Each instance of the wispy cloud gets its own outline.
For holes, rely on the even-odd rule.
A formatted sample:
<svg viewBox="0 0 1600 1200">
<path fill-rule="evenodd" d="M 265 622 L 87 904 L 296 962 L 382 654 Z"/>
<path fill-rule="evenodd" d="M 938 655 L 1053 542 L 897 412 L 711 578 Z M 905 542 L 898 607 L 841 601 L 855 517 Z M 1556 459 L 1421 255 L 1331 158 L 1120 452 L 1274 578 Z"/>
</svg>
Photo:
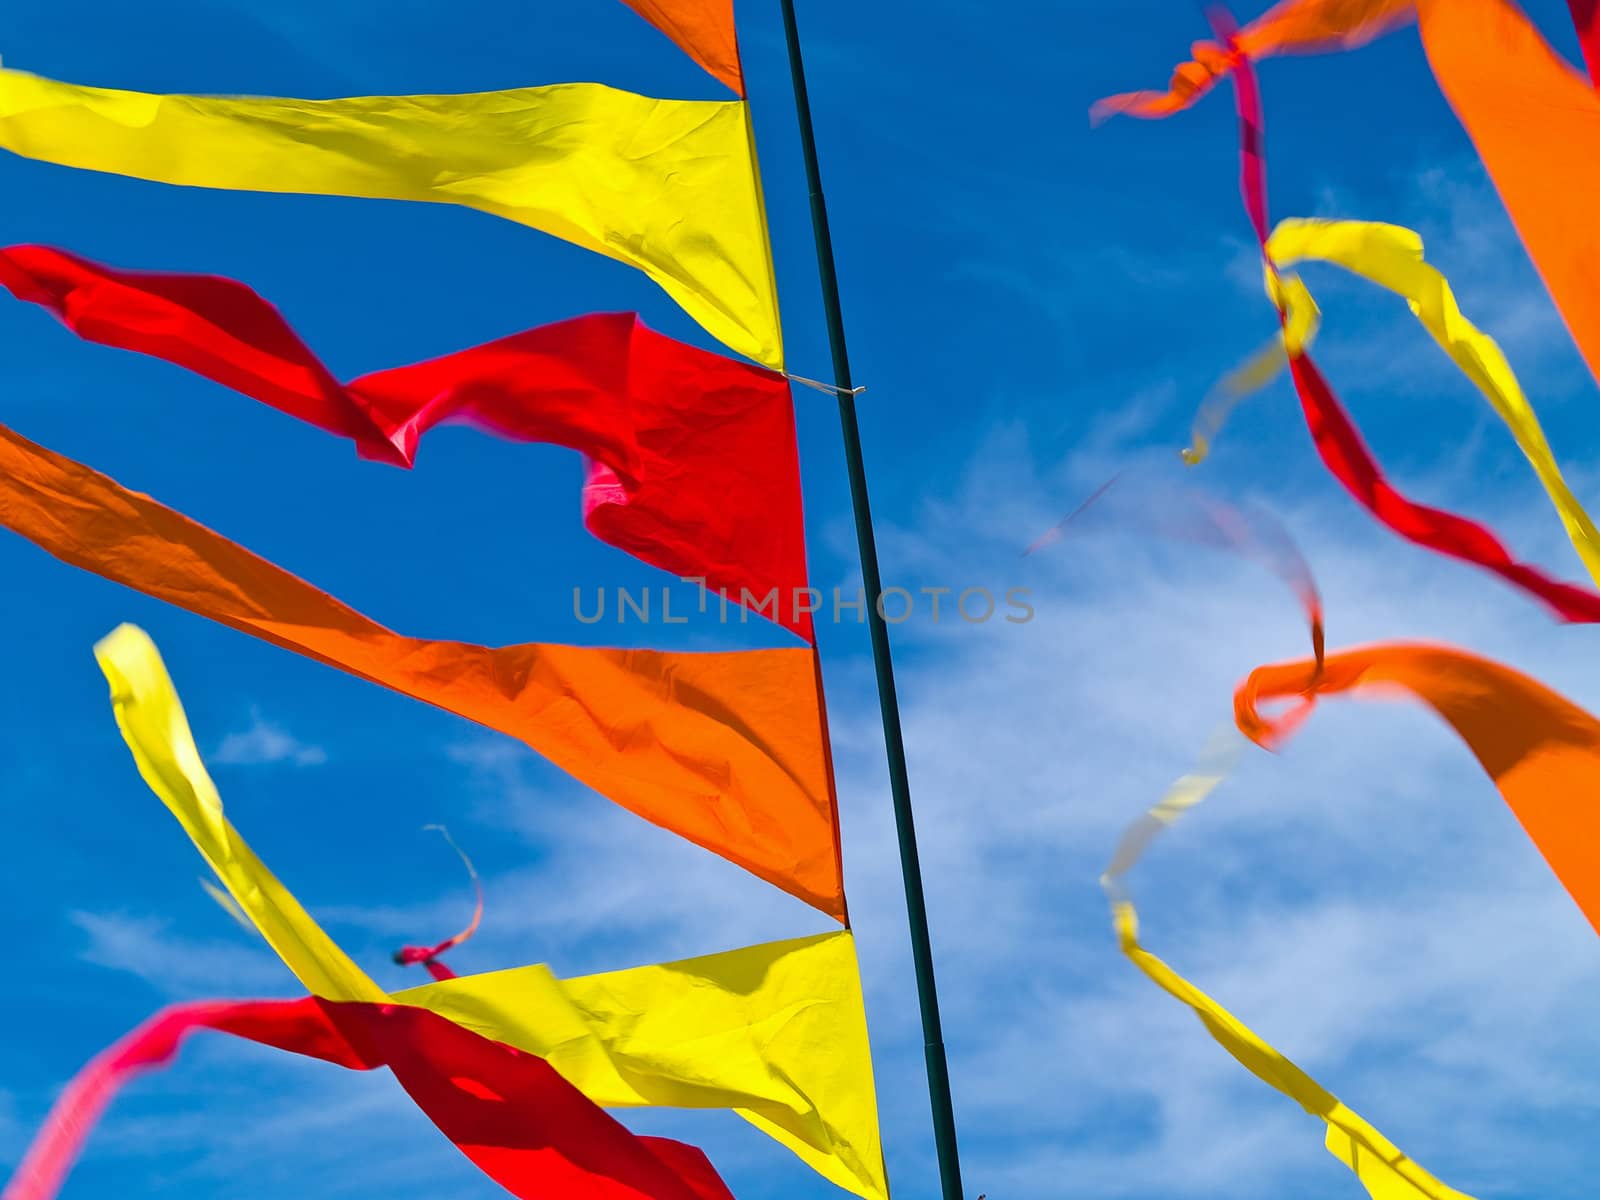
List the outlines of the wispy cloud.
<svg viewBox="0 0 1600 1200">
<path fill-rule="evenodd" d="M 89 939 L 78 955 L 82 961 L 135 975 L 167 995 L 221 995 L 292 990 L 293 980 L 271 952 L 245 941 L 196 940 L 174 933 L 169 920 L 118 913 L 70 912 L 69 919 Z"/>
<path fill-rule="evenodd" d="M 322 747 L 301 741 L 282 727 L 264 718 L 258 710 L 252 710 L 251 724 L 247 729 L 226 734 L 211 758 L 218 765 L 247 766 L 289 764 L 298 767 L 322 765 L 328 761 L 328 755 Z"/>
</svg>

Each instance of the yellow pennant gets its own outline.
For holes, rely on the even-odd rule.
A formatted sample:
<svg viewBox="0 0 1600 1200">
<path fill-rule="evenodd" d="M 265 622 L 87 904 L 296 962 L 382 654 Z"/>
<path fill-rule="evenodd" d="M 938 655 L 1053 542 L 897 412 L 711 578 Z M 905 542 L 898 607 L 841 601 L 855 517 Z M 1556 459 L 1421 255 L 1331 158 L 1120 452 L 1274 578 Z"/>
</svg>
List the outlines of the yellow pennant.
<svg viewBox="0 0 1600 1200">
<path fill-rule="evenodd" d="M 574 979 L 561 979 L 540 965 L 440 981 L 388 995 L 349 958 L 255 855 L 225 817 L 220 797 L 202 762 L 181 704 L 154 644 L 141 629 L 123 624 L 95 647 L 109 684 L 118 724 L 147 783 L 173 814 L 245 914 L 309 992 L 328 1000 L 396 1002 L 429 1009 L 487 1037 L 541 1056 L 593 1101 L 607 1107 L 729 1108 L 795 1153 L 822 1176 L 868 1200 L 887 1200 L 868 1038 L 853 936 L 845 930 L 694 959 Z"/>
<path fill-rule="evenodd" d="M 1202 801 L 1232 772 L 1241 740 L 1229 733 L 1215 735 L 1196 768 L 1173 784 L 1161 800 L 1127 829 L 1101 881 L 1112 899 L 1114 925 L 1122 951 L 1155 984 L 1192 1009 L 1214 1039 L 1250 1072 L 1326 1123 L 1326 1149 L 1352 1170 L 1374 1200 L 1474 1200 L 1469 1196 L 1446 1186 L 1410 1159 L 1377 1130 L 1210 997 L 1138 943 L 1138 915 L 1122 884 L 1123 877 L 1139 860 L 1152 840 Z"/>
<path fill-rule="evenodd" d="M 183 186 L 461 204 L 527 225 L 638 268 L 651 277 L 716 339 L 767 366 L 781 369 L 783 358 L 775 284 L 747 107 L 743 102 L 657 100 L 587 82 L 463 95 L 365 97 L 325 100 L 158 95 L 74 85 L 0 68 L 0 146 L 24 157 Z"/>
</svg>

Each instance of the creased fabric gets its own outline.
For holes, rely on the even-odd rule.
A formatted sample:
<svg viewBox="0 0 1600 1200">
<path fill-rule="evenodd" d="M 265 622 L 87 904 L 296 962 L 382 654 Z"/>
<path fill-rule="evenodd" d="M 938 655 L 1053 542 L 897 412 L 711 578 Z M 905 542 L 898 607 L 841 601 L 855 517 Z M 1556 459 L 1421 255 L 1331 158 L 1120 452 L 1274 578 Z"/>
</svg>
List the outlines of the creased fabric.
<svg viewBox="0 0 1600 1200">
<path fill-rule="evenodd" d="M 701 67 L 741 97 L 746 93 L 735 29 L 733 0 L 623 0 L 637 13 L 668 36 Z"/>
<path fill-rule="evenodd" d="M 219 795 L 199 755 L 177 694 L 149 637 L 124 624 L 96 646 L 96 656 L 111 686 L 115 717 L 144 780 L 174 815 L 240 908 L 305 987 L 323 1000 L 401 1003 L 426 1008 L 489 1038 L 541 1056 L 588 1097 L 604 1105 L 731 1109 L 790 1149 L 826 1178 L 869 1200 L 886 1200 L 870 1053 L 853 937 L 848 931 L 762 945 L 711 956 L 575 979 L 560 979 L 542 965 L 449 979 L 388 996 L 344 953 L 255 855 L 225 817 Z"/>
<path fill-rule="evenodd" d="M 1600 287 L 1595 284 L 1600 262 L 1600 223 L 1595 220 L 1595 197 L 1600 195 L 1600 93 L 1545 42 L 1537 29 L 1519 9 L 1503 0 L 1427 0 L 1420 6 L 1423 46 L 1438 84 L 1473 143 L 1527 251 L 1593 374 L 1600 380 Z"/>
<path fill-rule="evenodd" d="M 1414 17 L 1416 0 L 1285 0 L 1237 32 L 1237 51 L 1257 60 L 1281 54 L 1308 53 L 1358 48 Z M 1090 112 L 1095 122 L 1117 114 L 1156 119 L 1183 111 L 1204 96 L 1231 67 L 1229 48 L 1217 41 L 1199 41 L 1191 47 L 1193 59 L 1176 67 L 1167 91 L 1139 91 L 1112 96 L 1097 102 Z"/>
<path fill-rule="evenodd" d="M 587 82 L 450 96 L 386 96 L 323 100 L 157 95 L 81 86 L 0 68 L 0 146 L 28 158 L 184 186 L 448 203 L 477 209 L 538 229 L 644 271 L 714 337 L 770 368 L 783 366 L 777 298 L 747 108 L 743 102 L 657 100 Z"/>
<path fill-rule="evenodd" d="M 843 922 L 845 913 L 834 801 L 812 648 L 680 653 L 529 644 L 498 648 L 401 636 L 188 518 L 0 426 L 0 523 L 61 560 L 233 628 L 515 737 L 619 805 L 730 860 Z"/>
<path fill-rule="evenodd" d="M 272 305 L 242 283 L 217 276 L 118 270 L 43 245 L 0 248 L 0 286 L 50 311 L 85 340 L 160 357 L 353 442 L 362 457 L 410 467 L 425 432 L 446 421 L 463 422 L 515 441 L 555 443 L 581 452 L 590 460 L 583 496 L 584 522 L 595 535 L 642 560 L 738 600 L 747 592 L 759 601 L 777 587 L 780 600 L 767 615 L 811 641 L 812 618 L 790 599 L 807 586 L 799 468 L 789 384 L 780 374 L 683 344 L 647 329 L 634 313 L 593 314 L 537 328 L 441 357 L 339 383 Z"/>
<path fill-rule="evenodd" d="M 1114 924 L 1121 948 L 1138 969 L 1163 990 L 1191 1008 L 1215 1041 L 1255 1076 L 1327 1124 L 1325 1148 L 1355 1174 L 1373 1200 L 1473 1200 L 1469 1196 L 1445 1185 L 1408 1157 L 1371 1124 L 1339 1100 L 1216 1001 L 1139 944 L 1137 914 L 1131 902 L 1124 900 L 1114 903 Z"/>
<path fill-rule="evenodd" d="M 635 1136 L 581 1094 L 540 1058 L 489 1040 L 424 1010 L 391 1004 L 338 1003 L 306 998 L 292 1001 L 195 1002 L 168 1007 L 96 1058 L 64 1089 L 0 1200 L 53 1200 L 92 1127 L 122 1085 L 135 1075 L 169 1064 L 190 1032 L 209 1029 L 354 1070 L 388 1068 L 429 1119 L 464 1155 L 511 1194 L 525 1200 L 733 1200 L 702 1151 L 668 1139 Z"/>
<path fill-rule="evenodd" d="M 1328 654 L 1320 673 L 1312 659 L 1257 668 L 1239 687 L 1234 698 L 1239 730 L 1266 748 L 1278 747 L 1292 730 L 1260 709 L 1273 701 L 1294 700 L 1299 708 L 1324 696 L 1344 693 L 1408 697 L 1426 704 L 1451 726 L 1476 757 L 1560 882 L 1595 928 L 1600 932 L 1600 721 L 1535 680 L 1505 665 L 1448 646 L 1389 642 Z"/>
<path fill-rule="evenodd" d="M 1600 621 L 1600 592 L 1557 580 L 1536 567 L 1516 560 L 1489 528 L 1455 514 L 1414 503 L 1389 484 L 1355 426 L 1307 352 L 1290 358 L 1291 373 L 1317 452 L 1330 471 L 1357 501 L 1391 530 L 1418 545 L 1489 570 L 1538 599 L 1562 620 L 1589 623 Z M 1267 270 L 1277 270 L 1267 252 L 1269 239 L 1261 100 L 1253 67 L 1248 56 L 1236 55 L 1232 72 L 1239 112 L 1241 193 L 1249 220 L 1259 240 Z M 1280 318 L 1287 330 L 1287 314 L 1280 308 Z"/>
</svg>

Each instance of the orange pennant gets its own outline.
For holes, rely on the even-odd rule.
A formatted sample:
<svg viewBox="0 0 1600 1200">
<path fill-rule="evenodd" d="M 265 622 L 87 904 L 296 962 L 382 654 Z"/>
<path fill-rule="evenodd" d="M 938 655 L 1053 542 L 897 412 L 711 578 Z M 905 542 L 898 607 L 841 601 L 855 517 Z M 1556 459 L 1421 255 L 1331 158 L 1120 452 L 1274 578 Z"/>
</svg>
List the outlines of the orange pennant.
<svg viewBox="0 0 1600 1200">
<path fill-rule="evenodd" d="M 797 648 L 709 653 L 677 653 L 532 644 L 500 648 L 402 637 L 218 534 L 70 459 L 41 448 L 0 425 L 0 523 L 62 560 L 161 600 L 515 737 L 623 807 L 737 864 L 842 921 L 845 915 L 832 778 L 823 737 L 814 650 Z"/>
<path fill-rule="evenodd" d="M 745 92 L 734 21 L 733 0 L 623 0 L 636 12 L 679 45 L 695 62 L 741 97 Z"/>
<path fill-rule="evenodd" d="M 1600 721 L 1528 676 L 1496 662 L 1447 646 L 1390 642 L 1329 654 L 1320 666 L 1314 659 L 1260 667 L 1235 692 L 1235 713 L 1240 731 L 1271 749 L 1293 731 L 1281 720 L 1261 715 L 1259 704 L 1276 700 L 1314 701 L 1318 696 L 1349 692 L 1405 693 L 1434 709 L 1470 748 L 1552 870 L 1594 927 L 1600 932 Z"/>
</svg>

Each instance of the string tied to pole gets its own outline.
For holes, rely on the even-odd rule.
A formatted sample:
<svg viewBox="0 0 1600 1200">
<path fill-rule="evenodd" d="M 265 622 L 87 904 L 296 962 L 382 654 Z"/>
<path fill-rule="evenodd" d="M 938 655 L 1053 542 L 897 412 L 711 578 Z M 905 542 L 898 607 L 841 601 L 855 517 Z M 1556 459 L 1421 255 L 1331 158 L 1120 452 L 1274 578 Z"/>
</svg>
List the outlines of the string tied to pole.
<svg viewBox="0 0 1600 1200">
<path fill-rule="evenodd" d="M 815 380 L 784 371 L 784 376 L 791 382 L 805 386 L 826 394 L 838 396 L 858 396 L 867 390 L 866 386 L 845 387 L 835 384 Z"/>
</svg>

